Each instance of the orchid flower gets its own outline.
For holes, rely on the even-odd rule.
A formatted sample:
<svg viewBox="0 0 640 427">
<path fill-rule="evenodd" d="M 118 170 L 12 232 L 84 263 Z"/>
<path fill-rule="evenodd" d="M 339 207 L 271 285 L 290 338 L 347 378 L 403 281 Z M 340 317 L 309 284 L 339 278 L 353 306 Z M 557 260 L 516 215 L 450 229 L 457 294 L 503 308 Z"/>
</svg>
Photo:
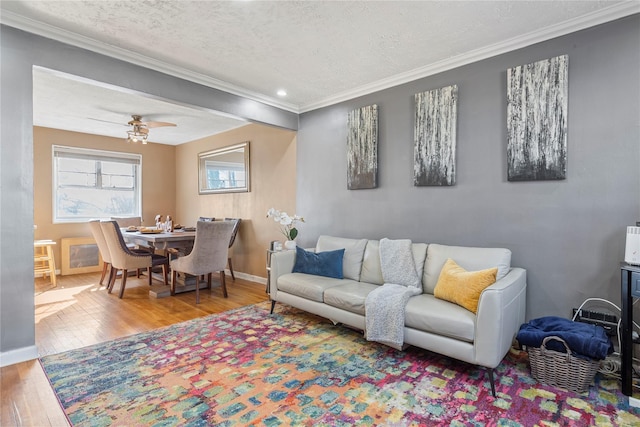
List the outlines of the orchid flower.
<svg viewBox="0 0 640 427">
<path fill-rule="evenodd" d="M 285 212 L 282 212 L 271 207 L 267 212 L 267 217 L 270 217 L 274 219 L 274 221 L 280 224 L 280 230 L 285 237 L 289 240 L 293 240 L 298 236 L 298 231 L 295 226 L 296 222 L 305 222 L 304 218 L 298 215 L 291 216 Z"/>
</svg>

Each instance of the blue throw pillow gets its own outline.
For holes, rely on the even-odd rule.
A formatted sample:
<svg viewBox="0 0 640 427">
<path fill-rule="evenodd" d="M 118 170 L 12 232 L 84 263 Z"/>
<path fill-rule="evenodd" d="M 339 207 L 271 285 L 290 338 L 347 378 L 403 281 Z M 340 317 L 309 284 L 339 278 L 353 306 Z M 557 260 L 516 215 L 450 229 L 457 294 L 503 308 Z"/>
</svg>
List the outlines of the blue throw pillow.
<svg viewBox="0 0 640 427">
<path fill-rule="evenodd" d="M 296 247 L 296 259 L 293 272 L 303 273 L 316 275 L 340 279 L 343 279 L 343 258 L 345 249 L 341 249 L 316 253 L 307 251 L 299 247 Z"/>
</svg>

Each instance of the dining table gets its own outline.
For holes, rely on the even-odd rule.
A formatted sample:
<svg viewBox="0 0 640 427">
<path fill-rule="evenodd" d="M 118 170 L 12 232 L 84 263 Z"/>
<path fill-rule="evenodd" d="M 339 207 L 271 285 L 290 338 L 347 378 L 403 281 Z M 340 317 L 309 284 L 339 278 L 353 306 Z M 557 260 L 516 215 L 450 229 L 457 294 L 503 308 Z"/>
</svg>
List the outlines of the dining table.
<svg viewBox="0 0 640 427">
<path fill-rule="evenodd" d="M 126 228 L 121 228 L 122 236 L 126 243 L 149 248 L 153 252 L 160 251 L 170 255 L 166 252 L 172 248 L 178 249 L 182 253 L 186 255 L 191 252 L 195 240 L 196 232 L 194 231 L 176 230 L 172 232 L 168 232 L 159 230 L 148 231 L 130 230 Z M 175 292 L 180 293 L 195 290 L 195 278 L 180 273 L 177 278 Z M 160 298 L 170 296 L 170 291 L 168 286 L 153 285 L 150 290 L 150 296 Z M 202 281 L 201 286 L 202 290 L 202 284 L 206 286 L 206 282 Z M 153 273 L 155 278 L 157 273 Z"/>
<path fill-rule="evenodd" d="M 172 232 L 160 231 L 147 232 L 135 230 L 129 230 L 126 228 L 121 228 L 124 242 L 147 247 L 154 251 L 159 250 L 165 252 L 171 248 L 182 249 L 184 253 L 189 253 L 193 246 L 195 239 L 196 232 L 192 231 L 176 230 Z"/>
</svg>

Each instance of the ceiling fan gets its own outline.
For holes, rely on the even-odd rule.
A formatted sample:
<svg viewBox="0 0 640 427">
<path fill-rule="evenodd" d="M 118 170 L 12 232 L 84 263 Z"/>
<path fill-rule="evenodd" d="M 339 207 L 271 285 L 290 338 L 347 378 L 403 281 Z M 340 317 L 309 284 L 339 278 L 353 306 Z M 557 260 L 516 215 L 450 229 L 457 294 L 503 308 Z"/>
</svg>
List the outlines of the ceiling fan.
<svg viewBox="0 0 640 427">
<path fill-rule="evenodd" d="M 148 134 L 150 128 L 162 127 L 171 126 L 176 126 L 176 124 L 168 122 L 158 122 L 154 121 L 144 122 L 142 120 L 142 115 L 132 115 L 132 120 L 127 123 L 133 128 L 127 132 L 127 142 L 132 143 L 136 143 L 140 142 L 143 144 L 147 143 Z"/>
</svg>

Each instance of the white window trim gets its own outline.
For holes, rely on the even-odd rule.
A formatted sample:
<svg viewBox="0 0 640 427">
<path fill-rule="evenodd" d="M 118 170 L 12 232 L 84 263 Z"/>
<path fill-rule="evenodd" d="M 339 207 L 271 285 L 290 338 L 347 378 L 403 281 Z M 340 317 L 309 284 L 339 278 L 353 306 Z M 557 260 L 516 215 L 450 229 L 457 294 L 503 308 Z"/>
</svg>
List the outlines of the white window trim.
<svg viewBox="0 0 640 427">
<path fill-rule="evenodd" d="M 56 213 L 57 183 L 58 177 L 56 165 L 56 153 L 72 153 L 80 156 L 85 155 L 93 157 L 98 157 L 109 158 L 117 160 L 129 160 L 138 164 L 138 172 L 136 178 L 136 185 L 139 190 L 137 195 L 137 199 L 138 212 L 134 216 L 142 216 L 142 154 L 120 152 L 58 145 L 52 145 L 52 195 L 51 199 L 52 207 L 52 224 L 86 223 L 90 220 L 87 218 L 75 219 L 56 219 Z M 110 217 L 99 218 L 90 219 L 110 219 Z"/>
</svg>

